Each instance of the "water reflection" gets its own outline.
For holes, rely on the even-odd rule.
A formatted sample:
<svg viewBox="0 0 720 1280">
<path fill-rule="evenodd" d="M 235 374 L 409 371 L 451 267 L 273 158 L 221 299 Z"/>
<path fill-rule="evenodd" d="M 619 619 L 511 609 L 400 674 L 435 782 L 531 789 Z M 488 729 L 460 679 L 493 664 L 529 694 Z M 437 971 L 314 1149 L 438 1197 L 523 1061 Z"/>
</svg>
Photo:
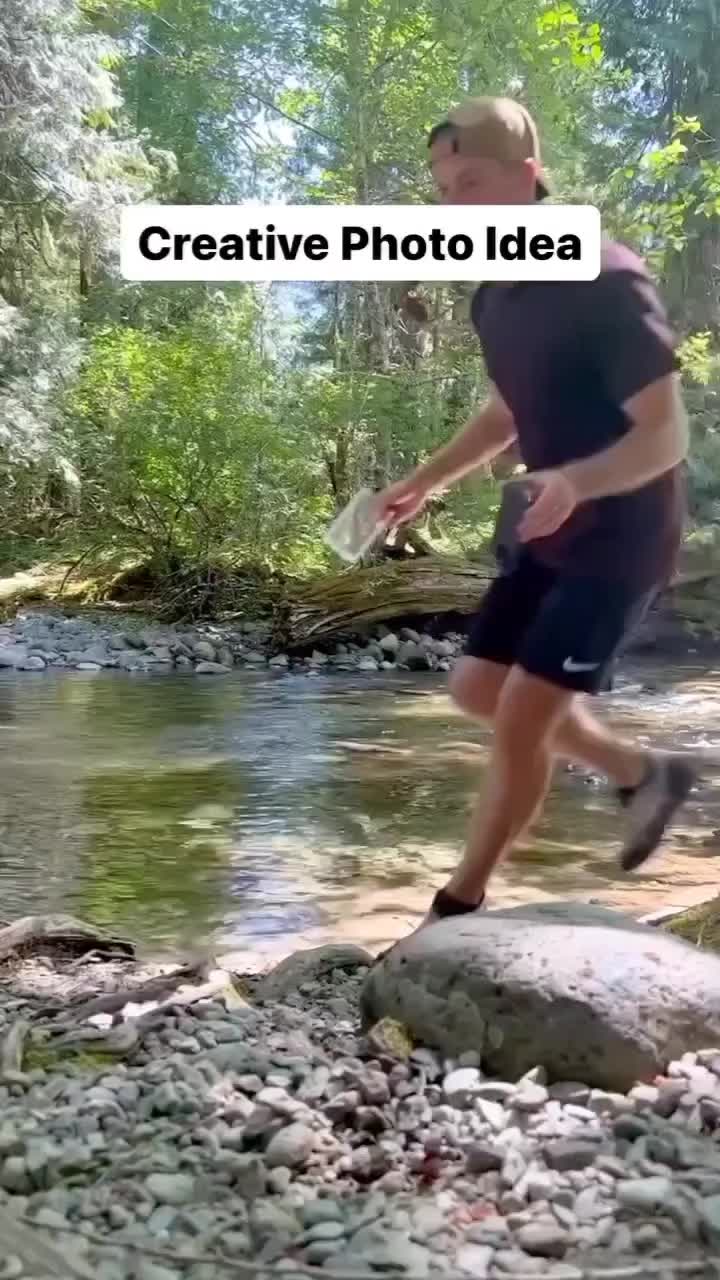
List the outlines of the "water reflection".
<svg viewBox="0 0 720 1280">
<path fill-rule="evenodd" d="M 345 677 L 275 677 L 242 674 L 218 681 L 171 674 L 155 676 L 87 675 L 0 676 L 0 754 L 5 785 L 0 800 L 0 884 L 4 915 L 65 909 L 127 932 L 150 948 L 184 946 L 219 937 L 226 946 L 327 926 L 372 900 L 378 911 L 401 910 L 453 867 L 487 754 L 488 736 L 453 713 L 440 678 L 371 678 L 360 685 Z M 610 795 L 579 775 L 560 774 L 543 822 L 532 840 L 502 872 L 512 891 L 586 895 L 600 884 L 628 892 L 614 865 L 619 823 Z M 671 732 L 680 744 L 718 748 L 717 674 L 676 671 L 673 689 L 656 676 L 657 693 L 641 693 L 648 676 L 607 703 L 609 711 L 633 730 L 662 741 Z M 694 806 L 685 844 L 697 860 L 691 874 L 713 877 L 711 835 L 720 825 L 716 796 L 706 790 Z"/>
</svg>

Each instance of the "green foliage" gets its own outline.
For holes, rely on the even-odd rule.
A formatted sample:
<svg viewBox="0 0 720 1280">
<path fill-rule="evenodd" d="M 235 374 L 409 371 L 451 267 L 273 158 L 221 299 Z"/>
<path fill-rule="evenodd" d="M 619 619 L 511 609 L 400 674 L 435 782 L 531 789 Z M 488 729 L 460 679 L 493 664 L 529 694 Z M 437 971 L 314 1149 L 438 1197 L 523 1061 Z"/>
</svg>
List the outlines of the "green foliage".
<svg viewBox="0 0 720 1280">
<path fill-rule="evenodd" d="M 273 365 L 259 354 L 258 333 L 259 313 L 251 294 L 232 305 L 218 293 L 209 311 L 196 314 L 188 325 L 160 334 L 129 328 L 103 330 L 94 337 L 86 366 L 66 405 L 78 455 L 83 458 L 85 518 L 91 528 L 107 528 L 118 539 L 170 570 L 186 559 L 215 562 L 238 554 L 269 565 L 290 562 L 311 533 L 316 538 L 331 509 L 318 482 L 319 468 L 306 422 L 286 419 L 282 396 L 273 384 Z"/>
<path fill-rule="evenodd" d="M 412 280 L 427 313 L 421 321 L 404 287 L 367 282 L 274 290 L 241 286 L 143 285 L 118 279 L 115 246 L 118 206 L 127 201 L 233 202 L 249 198 L 326 202 L 415 203 L 434 199 L 427 164 L 427 131 L 465 93 L 505 92 L 528 103 L 538 120 L 551 179 L 560 199 L 579 192 L 600 205 L 607 229 L 638 247 L 656 272 L 683 340 L 680 353 L 692 426 L 691 480 L 695 520 L 718 521 L 720 396 L 718 275 L 720 192 L 720 50 L 706 0 L 589 0 L 582 8 L 562 0 L 341 0 L 262 5 L 256 0 L 4 0 L 0 39 L 0 479 L 4 485 L 6 526 L 18 546 L 32 536 L 134 552 L 164 568 L 243 561 L 313 571 L 328 563 L 321 532 L 335 511 L 362 484 L 379 485 L 407 470 L 450 436 L 485 393 L 485 375 L 467 314 L 469 288 Z M 420 531 L 442 550 L 474 552 L 486 543 L 498 499 L 498 481 L 482 473 L 434 505 Z"/>
</svg>

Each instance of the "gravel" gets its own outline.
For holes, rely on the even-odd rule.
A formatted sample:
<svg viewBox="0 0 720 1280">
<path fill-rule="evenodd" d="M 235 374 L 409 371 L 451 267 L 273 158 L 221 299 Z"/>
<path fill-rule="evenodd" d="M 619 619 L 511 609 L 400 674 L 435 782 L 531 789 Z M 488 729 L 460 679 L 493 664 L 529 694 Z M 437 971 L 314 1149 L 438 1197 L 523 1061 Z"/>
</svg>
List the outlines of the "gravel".
<svg viewBox="0 0 720 1280">
<path fill-rule="evenodd" d="M 111 669 L 127 673 L 141 671 L 164 672 L 171 671 L 218 677 L 232 673 L 236 668 L 255 670 L 266 668 L 278 676 L 290 673 L 316 674 L 325 670 L 375 673 L 386 671 L 444 672 L 451 669 L 464 647 L 464 636 L 454 632 L 439 638 L 402 631 L 399 636 L 380 626 L 375 635 L 358 638 L 358 643 L 338 643 L 325 652 L 315 649 L 310 656 L 292 656 L 273 650 L 270 627 L 267 623 L 234 621 L 232 625 L 210 624 L 166 626 L 158 624 L 140 625 L 133 615 L 108 617 L 83 611 L 82 618 L 56 608 L 21 608 L 13 619 L 0 624 L 0 667 L 28 674 L 70 669 L 91 674 Z"/>
<path fill-rule="evenodd" d="M 143 1008 L 125 1052 L 112 1062 L 65 1056 L 39 1070 L 31 1060 L 0 1078 L 0 1210 L 34 1223 L 33 1234 L 59 1247 L 66 1226 L 97 1280 L 225 1279 L 217 1254 L 248 1262 L 257 1259 L 290 1278 L 298 1266 L 400 1276 L 498 1277 L 577 1274 L 573 1269 L 644 1263 L 661 1272 L 664 1259 L 691 1261 L 720 1248 L 720 1153 L 712 1108 L 695 1128 L 698 1097 L 720 1109 L 720 1050 L 684 1057 L 659 1080 L 640 1084 L 627 1095 L 603 1095 L 579 1082 L 547 1082 L 542 1066 L 521 1080 L 486 1080 L 478 1054 L 449 1062 L 426 1046 L 379 1050 L 389 1039 L 363 1034 L 356 1015 L 365 968 L 358 964 L 314 977 L 303 967 L 301 991 L 285 975 L 283 1000 L 252 1003 L 262 979 L 243 976 L 250 1006 L 235 1009 L 221 997 L 185 1007 Z M 20 1019 L 30 1022 L 30 1045 L 54 1031 L 52 1000 L 15 992 L 8 981 L 0 989 L 0 1038 Z M 8 1251 L 0 1276 L 33 1277 Z M 85 989 L 100 982 L 97 966 L 87 965 Z M 115 1243 L 112 1252 L 98 1248 L 87 1234 Z M 163 1249 L 163 1259 L 125 1246 Z M 338 1000 L 352 1016 L 337 1019 Z"/>
</svg>

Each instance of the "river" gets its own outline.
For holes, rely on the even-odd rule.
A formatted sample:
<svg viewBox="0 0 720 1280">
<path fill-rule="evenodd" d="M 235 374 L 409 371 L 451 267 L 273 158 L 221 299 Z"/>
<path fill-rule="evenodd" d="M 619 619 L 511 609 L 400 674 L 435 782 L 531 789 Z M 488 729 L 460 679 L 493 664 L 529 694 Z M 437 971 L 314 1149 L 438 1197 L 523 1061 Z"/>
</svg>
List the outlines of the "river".
<svg viewBox="0 0 720 1280">
<path fill-rule="evenodd" d="M 460 853 L 469 810 L 487 760 L 489 735 L 457 714 L 447 698 L 445 677 L 235 674 L 226 678 L 65 672 L 0 676 L 0 887 L 3 918 L 63 910 L 131 936 L 146 954 L 157 957 L 208 946 L 263 963 L 302 944 L 342 939 L 380 948 L 416 924 Z M 676 664 L 627 668 L 614 694 L 603 699 L 603 714 L 645 740 L 708 753 L 707 776 L 661 855 L 643 873 L 625 877 L 614 864 L 622 826 L 610 791 L 599 780 L 561 769 L 543 819 L 523 848 L 504 864 L 493 882 L 491 906 L 554 898 L 596 901 L 638 912 L 703 900 L 720 888 L 720 669 Z"/>
</svg>

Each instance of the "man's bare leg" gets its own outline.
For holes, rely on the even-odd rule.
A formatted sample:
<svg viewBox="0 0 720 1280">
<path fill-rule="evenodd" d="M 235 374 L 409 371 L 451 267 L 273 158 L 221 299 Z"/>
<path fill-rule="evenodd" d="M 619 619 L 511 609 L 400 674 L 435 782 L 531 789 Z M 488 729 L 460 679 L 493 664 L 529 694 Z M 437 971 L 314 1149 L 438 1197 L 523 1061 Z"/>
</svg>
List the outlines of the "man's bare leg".
<svg viewBox="0 0 720 1280">
<path fill-rule="evenodd" d="M 487 883 L 496 864 L 528 827 L 539 812 L 548 793 L 555 761 L 554 744 L 559 725 L 567 713 L 574 694 L 530 675 L 516 667 L 511 669 L 504 682 L 496 706 L 492 757 L 484 788 L 471 822 L 464 858 L 447 886 L 447 892 L 463 903 L 480 903 Z"/>
<path fill-rule="evenodd" d="M 584 703 L 582 696 L 571 694 L 564 713 L 554 733 L 553 752 L 557 757 L 588 765 L 598 770 L 622 787 L 634 787 L 641 781 L 647 767 L 648 750 L 619 736 L 594 716 Z M 499 699 L 510 671 L 506 666 L 471 657 L 463 657 L 454 670 L 450 683 L 451 696 L 462 711 L 474 717 L 488 721 L 494 720 Z"/>
<path fill-rule="evenodd" d="M 441 894 L 450 895 L 449 914 L 479 905 L 495 865 L 529 827 L 541 809 L 549 789 L 555 762 L 559 756 L 582 761 L 606 773 L 622 788 L 652 792 L 651 771 L 653 753 L 612 733 L 586 709 L 579 695 L 530 675 L 518 666 L 510 668 L 467 656 L 457 665 L 451 681 L 451 693 L 462 710 L 494 722 L 493 754 L 483 794 L 474 812 L 463 861 Z M 627 871 L 636 856 L 639 864 L 659 839 L 668 818 L 690 789 L 693 771 L 685 764 L 671 766 L 680 776 L 670 779 L 675 791 L 663 777 L 659 796 L 650 794 L 651 808 L 623 851 L 622 864 Z M 424 923 L 431 923 L 438 915 L 431 909 Z"/>
</svg>

